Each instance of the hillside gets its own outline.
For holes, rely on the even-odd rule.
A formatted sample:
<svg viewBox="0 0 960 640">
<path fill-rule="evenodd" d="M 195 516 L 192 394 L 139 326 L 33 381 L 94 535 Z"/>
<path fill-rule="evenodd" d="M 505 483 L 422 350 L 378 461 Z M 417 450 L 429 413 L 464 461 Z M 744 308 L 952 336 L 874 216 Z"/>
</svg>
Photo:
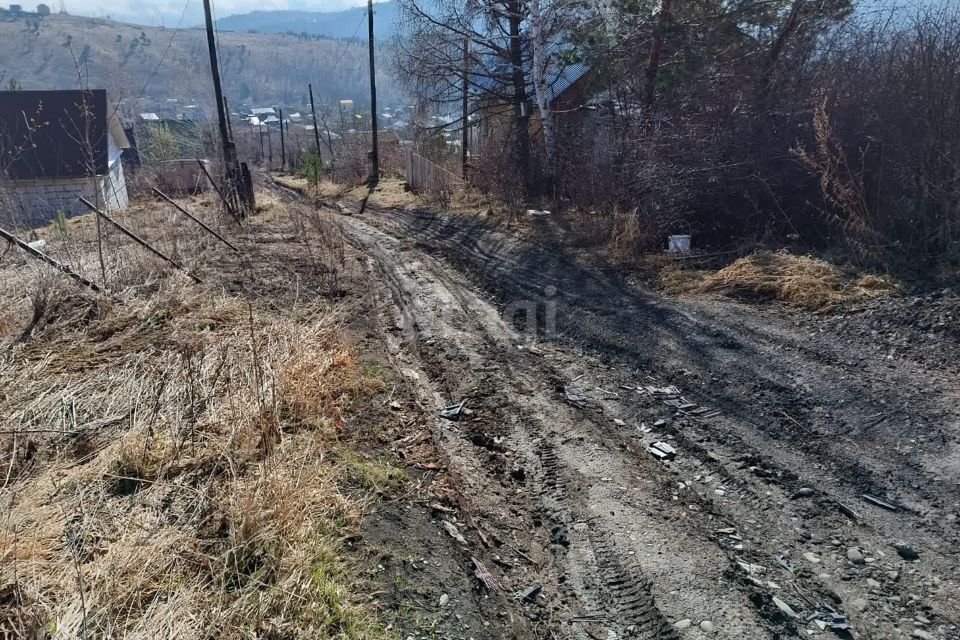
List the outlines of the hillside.
<svg viewBox="0 0 960 640">
<path fill-rule="evenodd" d="M 257 11 L 225 17 L 217 22 L 219 29 L 240 32 L 254 31 L 262 33 L 290 33 L 315 35 L 336 38 L 366 37 L 365 7 L 357 7 L 337 12 L 286 11 Z M 375 36 L 382 39 L 392 33 L 397 14 L 396 4 L 392 2 L 375 3 Z"/>
<path fill-rule="evenodd" d="M 57 15 L 41 18 L 33 14 L 15 18 L 6 15 L 0 22 L 0 76 L 4 85 L 13 78 L 26 89 L 77 88 L 78 66 L 90 87 L 105 87 L 115 97 L 123 96 L 134 110 L 173 98 L 208 105 L 212 99 L 205 33 L 199 29 L 176 30 L 159 27 L 144 27 L 102 19 Z M 367 51 L 364 43 L 281 34 L 223 32 L 219 37 L 222 71 L 226 96 L 231 105 L 250 104 L 306 104 L 307 84 L 312 82 L 319 98 L 327 101 L 347 97 L 361 105 L 366 102 L 368 90 Z M 386 105 L 403 99 L 385 72 L 378 77 L 381 102 Z"/>
</svg>

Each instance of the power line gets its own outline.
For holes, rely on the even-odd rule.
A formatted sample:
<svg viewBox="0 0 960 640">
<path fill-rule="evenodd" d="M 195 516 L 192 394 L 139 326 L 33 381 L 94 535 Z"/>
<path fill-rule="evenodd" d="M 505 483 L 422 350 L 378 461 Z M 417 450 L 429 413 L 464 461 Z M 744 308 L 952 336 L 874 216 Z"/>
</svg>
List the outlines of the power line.
<svg viewBox="0 0 960 640">
<path fill-rule="evenodd" d="M 190 3 L 190 0 L 186 0 L 184 7 L 176 26 L 160 59 L 154 69 L 149 75 L 142 88 L 138 97 L 138 100 L 144 98 L 147 87 L 153 79 L 157 72 L 164 62 L 166 57 L 172 46 L 173 40 L 180 31 L 180 27 L 184 18 Z"/>
</svg>

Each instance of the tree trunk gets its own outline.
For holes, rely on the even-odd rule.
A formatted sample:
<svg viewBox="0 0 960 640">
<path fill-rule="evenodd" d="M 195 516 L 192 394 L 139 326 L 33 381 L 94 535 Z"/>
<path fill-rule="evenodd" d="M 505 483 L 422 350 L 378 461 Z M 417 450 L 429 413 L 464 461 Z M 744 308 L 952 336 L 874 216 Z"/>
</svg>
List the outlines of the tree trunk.
<svg viewBox="0 0 960 640">
<path fill-rule="evenodd" d="M 509 14 L 510 46 L 512 73 L 513 97 L 513 108 L 516 128 L 515 137 L 515 149 L 517 166 L 522 181 L 524 194 L 529 190 L 531 180 L 530 159 L 529 128 L 529 115 L 527 111 L 525 77 L 523 66 L 523 53 L 520 32 L 522 13 L 522 5 L 520 0 L 510 0 L 507 6 Z"/>
<path fill-rule="evenodd" d="M 791 37 L 799 26 L 801 12 L 807 0 L 793 0 L 790 11 L 771 46 L 763 65 L 757 88 L 757 120 L 756 127 L 757 163 L 757 170 L 760 175 L 765 175 L 770 163 L 770 139 L 771 135 L 770 102 L 776 83 L 776 70 L 779 59 Z"/>
<path fill-rule="evenodd" d="M 646 73 L 644 95 L 644 116 L 648 122 L 652 119 L 652 111 L 655 97 L 656 83 L 661 61 L 665 31 L 667 24 L 671 17 L 671 0 L 662 0 L 657 22 L 654 27 L 649 58 Z"/>
<path fill-rule="evenodd" d="M 533 83 L 542 127 L 545 155 L 547 164 L 546 169 L 547 179 L 551 187 L 554 186 L 556 173 L 556 137 L 555 124 L 549 98 L 547 72 L 550 61 L 546 51 L 547 45 L 547 35 L 549 31 L 549 20 L 541 9 L 540 0 L 529 0 L 528 6 L 530 17 L 530 32 L 533 60 L 532 65 Z"/>
</svg>

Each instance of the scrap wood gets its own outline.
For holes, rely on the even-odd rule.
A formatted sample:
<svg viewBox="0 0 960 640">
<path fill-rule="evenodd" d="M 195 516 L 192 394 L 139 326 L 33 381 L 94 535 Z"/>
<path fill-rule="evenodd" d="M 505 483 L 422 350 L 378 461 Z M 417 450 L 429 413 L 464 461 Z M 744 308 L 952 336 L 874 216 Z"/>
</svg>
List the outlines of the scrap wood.
<svg viewBox="0 0 960 640">
<path fill-rule="evenodd" d="M 899 510 L 898 506 L 892 503 L 875 497 L 868 494 L 862 494 L 863 499 L 868 502 L 876 506 L 892 511 L 897 511 Z"/>
<path fill-rule="evenodd" d="M 78 274 L 65 265 L 53 259 L 29 244 L 17 238 L 5 230 L 0 227 L 0 237 L 17 246 L 31 256 L 48 264 L 73 279 L 80 284 L 90 289 L 95 292 L 101 292 L 101 288 L 98 285 Z"/>
<path fill-rule="evenodd" d="M 454 513 L 456 510 L 450 507 L 443 505 L 436 501 L 432 501 L 428 505 L 431 509 L 447 513 Z"/>
<path fill-rule="evenodd" d="M 114 220 L 83 197 L 79 197 L 80 202 L 100 217 L 113 225 L 125 235 L 149 251 L 172 265 L 176 268 L 183 271 L 198 284 L 203 282 L 178 262 L 162 253 L 151 245 L 118 222 Z"/>
<path fill-rule="evenodd" d="M 850 518 L 854 520 L 859 520 L 860 517 L 858 513 L 846 505 L 836 500 L 836 505 L 839 511 Z"/>
<path fill-rule="evenodd" d="M 179 204 L 174 201 L 156 187 L 156 186 L 152 186 L 152 191 L 187 217 L 223 243 L 235 252 L 240 253 L 240 250 L 222 236 L 192 214 Z"/>
<path fill-rule="evenodd" d="M 465 400 L 464 398 L 459 404 L 450 405 L 441 410 L 440 415 L 443 418 L 452 421 L 456 421 L 460 416 L 463 411 Z"/>
</svg>

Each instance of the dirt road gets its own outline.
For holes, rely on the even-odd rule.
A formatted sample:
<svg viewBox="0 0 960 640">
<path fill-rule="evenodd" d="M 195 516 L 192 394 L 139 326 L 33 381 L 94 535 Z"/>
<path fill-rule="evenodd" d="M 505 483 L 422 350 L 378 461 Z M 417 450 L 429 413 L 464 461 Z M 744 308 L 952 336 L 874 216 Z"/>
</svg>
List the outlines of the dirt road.
<svg viewBox="0 0 960 640">
<path fill-rule="evenodd" d="M 733 303 L 676 301 L 628 285 L 613 269 L 583 267 L 548 239 L 536 247 L 474 219 L 368 208 L 363 215 L 340 217 L 349 240 L 367 256 L 395 364 L 432 409 L 465 401 L 459 420 L 436 420 L 437 437 L 463 487 L 464 505 L 472 516 L 471 540 L 488 542 L 504 590 L 528 594 L 516 604 L 532 635 L 567 638 L 767 638 L 801 636 L 876 638 L 957 638 L 960 619 L 960 420 L 957 402 L 960 390 L 955 373 L 896 355 L 870 342 L 838 337 L 784 313 L 761 313 Z M 662 441 L 675 451 L 672 460 L 660 460 L 647 448 Z"/>
</svg>

